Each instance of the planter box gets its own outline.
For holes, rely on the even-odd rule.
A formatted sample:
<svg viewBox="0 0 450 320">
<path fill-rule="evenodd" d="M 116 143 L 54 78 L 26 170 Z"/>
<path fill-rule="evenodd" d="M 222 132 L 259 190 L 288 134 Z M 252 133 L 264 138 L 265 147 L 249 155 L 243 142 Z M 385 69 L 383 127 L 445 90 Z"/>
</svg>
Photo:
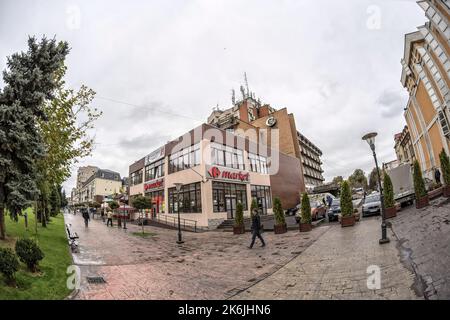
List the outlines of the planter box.
<svg viewBox="0 0 450 320">
<path fill-rule="evenodd" d="M 312 224 L 310 223 L 299 223 L 299 231 L 302 232 L 308 232 L 312 230 Z"/>
<path fill-rule="evenodd" d="M 341 227 L 346 227 L 355 225 L 355 221 L 356 219 L 354 215 L 350 215 L 352 216 L 342 216 L 341 219 Z"/>
<path fill-rule="evenodd" d="M 429 199 L 428 195 L 426 196 L 415 200 L 416 204 L 416 208 L 419 209 L 423 208 L 429 205 Z"/>
<path fill-rule="evenodd" d="M 244 234 L 245 232 L 245 226 L 243 225 L 241 226 L 233 226 L 233 234 Z"/>
<path fill-rule="evenodd" d="M 287 225 L 285 224 L 281 224 L 283 225 L 274 225 L 274 233 L 277 234 L 282 234 L 287 232 Z"/>
<path fill-rule="evenodd" d="M 397 208 L 394 206 L 395 207 L 386 208 L 385 211 L 385 219 L 389 219 L 390 218 L 396 217 Z"/>
<path fill-rule="evenodd" d="M 450 186 L 444 186 L 442 187 L 443 191 L 443 196 L 448 198 L 449 196 L 450 198 Z"/>
</svg>

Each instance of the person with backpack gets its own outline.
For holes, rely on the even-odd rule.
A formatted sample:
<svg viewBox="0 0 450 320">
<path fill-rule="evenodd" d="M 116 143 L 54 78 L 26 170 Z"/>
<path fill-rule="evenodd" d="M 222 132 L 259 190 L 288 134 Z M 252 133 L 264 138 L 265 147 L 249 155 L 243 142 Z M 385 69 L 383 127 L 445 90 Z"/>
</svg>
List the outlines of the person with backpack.
<svg viewBox="0 0 450 320">
<path fill-rule="evenodd" d="M 88 228 L 88 224 L 90 219 L 90 216 L 88 210 L 84 208 L 83 210 L 82 208 L 82 216 L 84 220 L 85 224 L 85 227 Z"/>
<path fill-rule="evenodd" d="M 265 242 L 261 235 L 261 222 L 258 210 L 256 209 L 254 209 L 252 217 L 252 223 L 251 227 L 252 231 L 252 239 L 249 249 L 252 249 L 253 246 L 257 236 L 259 239 L 262 243 L 261 247 L 265 247 Z"/>
</svg>

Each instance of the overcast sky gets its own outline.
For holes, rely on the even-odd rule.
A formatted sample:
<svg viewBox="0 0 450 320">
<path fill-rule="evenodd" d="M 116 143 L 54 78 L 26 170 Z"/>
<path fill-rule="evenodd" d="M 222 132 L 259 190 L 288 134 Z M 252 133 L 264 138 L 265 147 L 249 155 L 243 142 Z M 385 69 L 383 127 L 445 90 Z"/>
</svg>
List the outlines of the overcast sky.
<svg viewBox="0 0 450 320">
<path fill-rule="evenodd" d="M 373 159 L 366 143 L 360 140 L 363 133 L 378 131 L 377 147 L 380 163 L 395 159 L 392 136 L 406 125 L 402 114 L 407 100 L 407 92 L 400 84 L 401 64 L 405 33 L 412 32 L 425 21 L 424 13 L 414 1 L 315 0 L 269 1 L 254 0 L 152 1 L 19 1 L 0 0 L 0 69 L 5 69 L 5 57 L 26 48 L 27 35 L 46 36 L 68 41 L 72 49 L 67 60 L 67 85 L 75 89 L 84 83 L 98 93 L 93 105 L 105 112 L 93 131 L 97 144 L 92 156 L 72 168 L 75 175 L 78 166 L 90 164 L 128 174 L 128 166 L 168 140 L 175 138 L 205 121 L 214 106 L 227 107 L 231 106 L 231 89 L 243 84 L 243 73 L 247 72 L 250 89 L 264 102 L 276 108 L 285 107 L 295 115 L 297 128 L 323 151 L 324 175 L 328 181 L 338 174 L 346 177 L 359 167 L 368 172 L 373 166 Z M 67 190 L 74 186 L 74 175 L 64 185 Z"/>
</svg>

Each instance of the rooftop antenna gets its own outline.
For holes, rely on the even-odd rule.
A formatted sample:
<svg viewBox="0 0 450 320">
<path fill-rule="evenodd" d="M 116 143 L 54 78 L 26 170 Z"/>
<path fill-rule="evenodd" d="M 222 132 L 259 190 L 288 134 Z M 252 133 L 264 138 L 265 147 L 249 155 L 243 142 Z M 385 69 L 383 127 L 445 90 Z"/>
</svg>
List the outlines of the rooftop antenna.
<svg viewBox="0 0 450 320">
<path fill-rule="evenodd" d="M 232 104 L 235 105 L 235 92 L 234 88 L 230 91 L 232 91 Z"/>
<path fill-rule="evenodd" d="M 247 93 L 247 97 L 249 94 L 249 89 L 247 77 L 246 72 L 244 72 L 244 76 L 245 84 Z"/>
<path fill-rule="evenodd" d="M 246 99 L 245 91 L 244 87 L 241 85 L 240 88 L 241 93 L 244 101 L 245 97 Z"/>
</svg>

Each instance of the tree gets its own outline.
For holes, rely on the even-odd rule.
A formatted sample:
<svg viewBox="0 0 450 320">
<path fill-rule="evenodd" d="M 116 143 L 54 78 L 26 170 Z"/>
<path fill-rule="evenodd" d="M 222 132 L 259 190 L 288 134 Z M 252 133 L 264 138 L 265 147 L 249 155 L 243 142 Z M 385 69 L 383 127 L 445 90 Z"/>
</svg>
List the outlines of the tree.
<svg viewBox="0 0 450 320">
<path fill-rule="evenodd" d="M 376 168 L 373 168 L 369 175 L 368 189 L 371 190 L 378 190 L 378 177 Z"/>
<path fill-rule="evenodd" d="M 386 208 L 391 208 L 395 206 L 394 197 L 394 192 L 392 182 L 389 175 L 385 172 L 384 174 L 383 189 L 384 203 Z"/>
<path fill-rule="evenodd" d="M 45 147 L 38 129 L 38 123 L 47 121 L 43 108 L 44 102 L 52 99 L 57 86 L 56 79 L 56 72 L 63 65 L 65 58 L 69 51 L 68 43 L 64 42 L 57 43 L 55 39 L 49 40 L 44 38 L 38 43 L 34 37 L 29 37 L 28 42 L 28 51 L 14 54 L 7 59 L 7 69 L 3 72 L 4 88 L 0 92 L 0 239 L 5 239 L 4 211 L 6 207 L 12 215 L 16 215 L 29 206 L 31 201 L 38 195 L 38 189 L 37 182 L 39 173 L 35 164 L 45 156 Z"/>
<path fill-rule="evenodd" d="M 348 181 L 349 184 L 351 188 L 362 188 L 367 189 L 367 179 L 363 170 L 359 169 L 356 169 L 353 173 L 353 174 L 349 176 Z"/>
<path fill-rule="evenodd" d="M 308 193 L 303 193 L 301 201 L 301 215 L 300 217 L 301 221 L 299 222 L 306 224 L 310 224 L 312 220 L 311 213 L 310 199 L 309 198 L 307 194 Z"/>
<path fill-rule="evenodd" d="M 338 186 L 340 186 L 343 181 L 344 180 L 342 176 L 337 176 L 333 178 L 332 182 Z"/>
<path fill-rule="evenodd" d="M 273 201 L 273 210 L 275 218 L 276 224 L 277 225 L 284 225 L 286 224 L 285 220 L 285 216 L 282 206 L 281 200 L 277 197 L 275 197 Z"/>
<path fill-rule="evenodd" d="M 342 215 L 343 217 L 347 216 L 351 216 L 353 213 L 353 209 L 352 196 L 350 188 L 348 181 L 344 181 L 342 184 L 341 188 L 340 203 Z"/>
<path fill-rule="evenodd" d="M 423 180 L 421 169 L 418 161 L 416 160 L 414 161 L 413 170 L 414 187 L 415 191 L 416 199 L 417 200 L 426 196 L 427 195 L 427 191 L 426 191 L 424 179 Z"/>
<path fill-rule="evenodd" d="M 54 217 L 55 216 L 57 216 L 60 211 L 61 205 L 61 200 L 59 191 L 57 186 L 53 186 L 52 190 L 51 188 L 50 198 L 49 196 L 50 210 L 50 215 Z"/>
<path fill-rule="evenodd" d="M 444 149 L 443 148 L 441 152 L 439 155 L 444 183 L 445 186 L 450 186 L 450 160 Z"/>
<path fill-rule="evenodd" d="M 256 199 L 252 199 L 250 210 L 250 214 L 253 215 L 253 211 L 256 209 L 257 210 L 259 209 Z"/>
<path fill-rule="evenodd" d="M 58 186 L 59 191 L 60 193 L 61 203 L 61 207 L 63 208 L 67 207 L 68 203 L 66 193 L 64 189 L 63 190 L 61 186 Z"/>
<path fill-rule="evenodd" d="M 110 203 L 109 201 L 109 207 L 112 209 L 110 210 L 114 210 L 118 208 L 119 208 L 119 204 L 115 201 L 111 201 Z"/>
<path fill-rule="evenodd" d="M 241 202 L 238 202 L 236 207 L 236 211 L 234 224 L 236 227 L 240 227 L 244 226 L 243 208 L 243 206 Z"/>
<path fill-rule="evenodd" d="M 139 210 L 140 211 L 145 209 L 149 209 L 152 207 L 152 203 L 150 199 L 150 198 L 140 195 L 131 199 L 131 204 L 134 208 Z M 144 223 L 145 222 L 141 221 L 142 229 L 142 233 L 144 233 Z"/>
</svg>

